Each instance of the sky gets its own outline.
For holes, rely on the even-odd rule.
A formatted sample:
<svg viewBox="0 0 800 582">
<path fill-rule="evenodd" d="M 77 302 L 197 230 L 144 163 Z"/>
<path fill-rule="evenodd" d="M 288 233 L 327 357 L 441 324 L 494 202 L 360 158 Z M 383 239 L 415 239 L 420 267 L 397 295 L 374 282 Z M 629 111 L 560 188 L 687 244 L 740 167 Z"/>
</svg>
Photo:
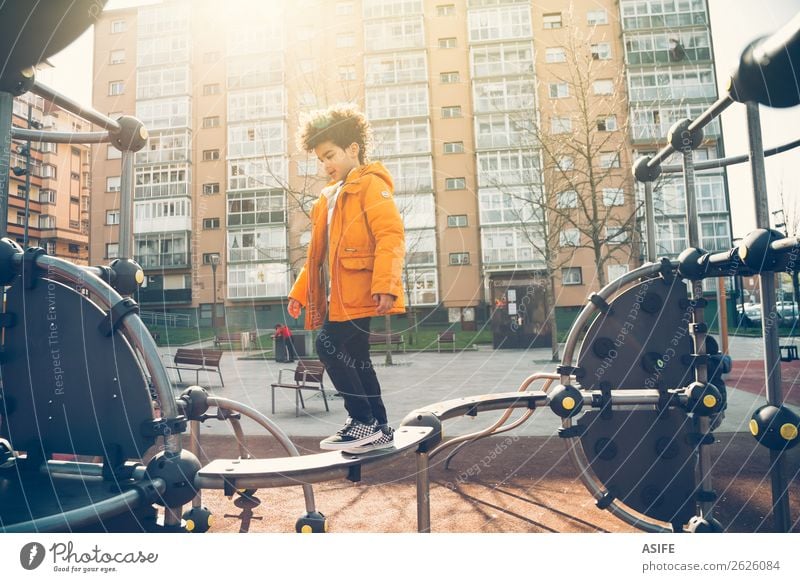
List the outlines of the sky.
<svg viewBox="0 0 800 582">
<path fill-rule="evenodd" d="M 744 48 L 753 40 L 777 30 L 800 11 L 800 0 L 707 0 L 711 17 L 712 34 L 717 66 L 717 81 L 720 95 L 725 93 L 730 71 L 734 69 Z M 82 103 L 91 104 L 92 70 L 85 65 L 92 62 L 92 33 L 90 29 L 69 47 L 50 59 L 55 68 L 43 73 L 39 79 Z M 784 210 L 787 224 L 800 228 L 800 147 L 798 151 L 779 154 L 766 160 L 766 169 L 771 211 Z M 755 227 L 754 207 L 751 177 L 748 164 L 729 167 L 729 183 L 734 238 L 741 237 Z M 762 131 L 765 148 L 781 145 L 796 138 L 800 122 L 800 106 L 787 109 L 761 108 Z M 726 156 L 745 154 L 748 150 L 745 111 L 745 105 L 734 104 L 723 113 L 722 119 Z M 109 0 L 106 7 L 112 9 L 151 3 L 155 0 Z"/>
</svg>

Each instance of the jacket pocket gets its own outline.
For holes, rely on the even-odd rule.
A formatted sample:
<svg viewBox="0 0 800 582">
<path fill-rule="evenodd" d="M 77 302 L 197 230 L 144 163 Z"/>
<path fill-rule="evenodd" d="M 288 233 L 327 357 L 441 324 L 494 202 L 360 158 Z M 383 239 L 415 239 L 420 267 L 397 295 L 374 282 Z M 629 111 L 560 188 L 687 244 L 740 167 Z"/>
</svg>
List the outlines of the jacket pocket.
<svg viewBox="0 0 800 582">
<path fill-rule="evenodd" d="M 344 269 L 354 271 L 367 270 L 372 271 L 374 267 L 374 256 L 341 256 L 340 261 Z"/>
<path fill-rule="evenodd" d="M 373 305 L 371 297 L 371 291 L 374 262 L 374 256 L 339 256 L 340 270 L 338 280 L 339 291 L 343 310 L 346 314 L 349 309 L 355 309 L 362 310 Z"/>
</svg>

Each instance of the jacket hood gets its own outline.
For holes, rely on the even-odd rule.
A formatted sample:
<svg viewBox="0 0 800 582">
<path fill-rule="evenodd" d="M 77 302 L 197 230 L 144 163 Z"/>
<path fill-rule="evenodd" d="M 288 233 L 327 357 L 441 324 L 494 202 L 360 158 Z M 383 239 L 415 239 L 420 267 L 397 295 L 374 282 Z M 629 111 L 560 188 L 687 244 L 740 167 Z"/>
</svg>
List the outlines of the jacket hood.
<svg viewBox="0 0 800 582">
<path fill-rule="evenodd" d="M 390 188 L 393 192 L 394 188 L 392 177 L 389 172 L 381 162 L 378 161 L 358 166 L 349 173 L 345 183 L 347 184 L 356 182 L 365 176 L 370 175 L 375 175 L 384 181 Z M 337 186 L 338 182 L 329 182 L 323 190 L 323 195 L 329 188 Z"/>
</svg>

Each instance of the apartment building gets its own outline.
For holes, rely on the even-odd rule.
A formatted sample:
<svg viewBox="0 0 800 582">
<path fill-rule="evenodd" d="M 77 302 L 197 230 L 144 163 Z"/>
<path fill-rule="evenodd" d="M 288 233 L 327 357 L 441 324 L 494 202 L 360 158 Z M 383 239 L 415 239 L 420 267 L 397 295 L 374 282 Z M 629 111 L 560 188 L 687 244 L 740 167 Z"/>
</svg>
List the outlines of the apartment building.
<svg viewBox="0 0 800 582">
<path fill-rule="evenodd" d="M 90 186 L 89 159 L 90 149 L 86 145 L 31 142 L 29 156 L 26 142 L 15 141 L 12 146 L 10 170 L 8 227 L 8 236 L 22 245 L 42 247 L 51 255 L 68 259 L 77 264 L 88 265 L 89 214 Z M 12 124 L 21 128 L 39 128 L 56 131 L 89 131 L 89 124 L 52 103 L 30 93 L 14 98 Z"/>
<path fill-rule="evenodd" d="M 705 0 L 670 2 L 486 0 L 300 0 L 294 3 L 233 1 L 222 10 L 211 1 L 167 0 L 161 4 L 105 12 L 95 28 L 94 107 L 108 114 L 136 114 L 150 130 L 149 145 L 135 156 L 135 257 L 145 269 L 147 282 L 139 297 L 144 309 L 184 313 L 210 324 L 214 302 L 223 303 L 228 324 L 266 326 L 284 318 L 284 299 L 303 261 L 308 237 L 308 211 L 323 183 L 314 156 L 297 150 L 295 138 L 302 114 L 338 102 L 357 103 L 374 125 L 372 158 L 381 160 L 394 175 L 396 200 L 407 227 L 407 258 L 404 274 L 409 303 L 420 316 L 469 328 L 489 319 L 522 346 L 543 333 L 548 306 L 543 289 L 555 280 L 553 302 L 563 314 L 573 313 L 593 290 L 641 262 L 641 213 L 629 167 L 636 155 L 656 148 L 672 119 L 698 111 L 709 98 L 674 91 L 663 105 L 639 88 L 650 73 L 678 75 L 673 69 L 714 70 L 710 56 L 700 65 L 646 60 L 634 39 L 670 33 L 630 20 L 629 14 L 677 5 L 676 12 L 703 13 L 705 25 L 675 23 L 687 48 L 709 31 Z M 93 161 L 92 260 L 100 263 L 118 254 L 119 153 L 98 145 Z M 679 186 L 665 182 L 658 188 L 660 253 L 679 251 L 678 210 L 663 200 L 680 195 Z M 716 202 L 721 173 L 708 173 L 698 183 L 710 191 L 707 233 L 727 219 L 727 206 Z M 582 58 L 581 78 L 571 75 Z"/>
</svg>

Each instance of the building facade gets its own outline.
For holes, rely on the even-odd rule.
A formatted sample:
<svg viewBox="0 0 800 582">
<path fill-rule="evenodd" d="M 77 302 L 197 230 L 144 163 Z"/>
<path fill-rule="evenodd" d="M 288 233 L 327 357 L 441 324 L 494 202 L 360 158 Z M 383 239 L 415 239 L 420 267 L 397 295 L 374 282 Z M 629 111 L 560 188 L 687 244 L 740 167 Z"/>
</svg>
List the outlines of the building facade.
<svg viewBox="0 0 800 582">
<path fill-rule="evenodd" d="M 150 141 L 135 157 L 135 257 L 146 270 L 146 284 L 138 297 L 144 309 L 183 312 L 209 324 L 215 303 L 223 304 L 228 324 L 266 326 L 283 319 L 285 297 L 303 261 L 308 237 L 308 210 L 323 184 L 314 155 L 298 151 L 294 140 L 303 114 L 339 102 L 357 103 L 374 126 L 372 158 L 382 160 L 395 178 L 396 201 L 407 227 L 405 279 L 408 302 L 419 315 L 468 327 L 501 313 L 500 324 L 537 335 L 549 309 L 540 290 L 554 280 L 551 302 L 566 312 L 583 304 L 591 291 L 641 262 L 641 204 L 630 175 L 632 159 L 661 145 L 672 120 L 695 114 L 715 98 L 707 7 L 704 0 L 575 1 L 489 0 L 302 0 L 292 3 L 230 2 L 223 11 L 211 1 L 167 0 L 161 4 L 105 12 L 95 28 L 94 107 L 108 114 L 136 114 L 150 130 Z M 104 262 L 118 253 L 119 153 L 98 145 L 93 160 L 92 261 Z M 723 173 L 707 171 L 697 178 L 703 244 L 723 246 L 731 242 Z M 680 181 L 663 181 L 656 190 L 658 254 L 672 256 L 685 246 L 685 216 L 680 216 Z M 714 126 L 698 156 L 720 156 L 719 127 Z M 669 57 L 674 35 L 684 58 Z M 526 314 L 520 294 L 529 298 Z"/>
<path fill-rule="evenodd" d="M 23 246 L 41 246 L 51 255 L 67 259 L 77 264 L 88 264 L 89 254 L 90 148 L 84 145 L 32 142 L 28 154 L 26 142 L 14 141 L 11 154 L 9 194 L 8 236 Z M 52 103 L 30 93 L 14 98 L 12 125 L 22 128 L 39 128 L 61 132 L 88 131 L 91 125 Z"/>
</svg>

